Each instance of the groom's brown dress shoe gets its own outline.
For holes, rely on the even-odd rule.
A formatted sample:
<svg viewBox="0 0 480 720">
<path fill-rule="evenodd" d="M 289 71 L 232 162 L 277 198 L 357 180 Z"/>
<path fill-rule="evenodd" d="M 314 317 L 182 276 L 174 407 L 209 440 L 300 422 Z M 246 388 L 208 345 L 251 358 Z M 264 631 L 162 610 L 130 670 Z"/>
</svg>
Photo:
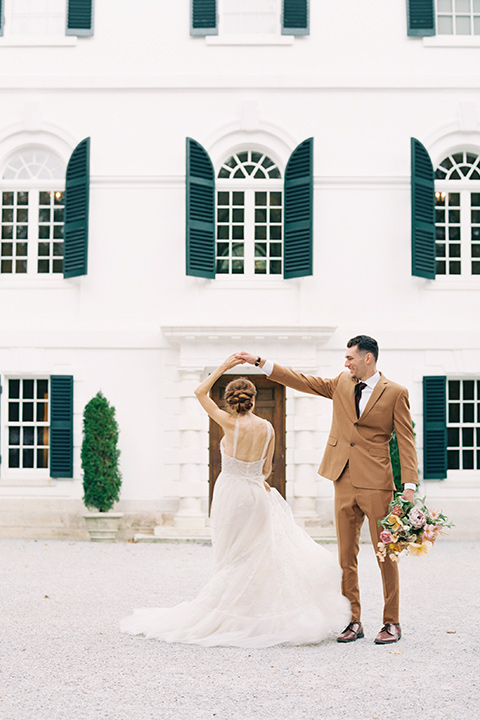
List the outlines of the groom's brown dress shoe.
<svg viewBox="0 0 480 720">
<path fill-rule="evenodd" d="M 344 643 L 352 642 L 360 638 L 364 638 L 364 634 L 362 624 L 359 622 L 351 622 L 345 629 L 337 638 L 337 642 Z"/>
<path fill-rule="evenodd" d="M 401 637 L 401 628 L 399 624 L 394 624 L 386 623 L 382 628 L 375 639 L 375 644 L 389 644 L 397 642 Z"/>
</svg>

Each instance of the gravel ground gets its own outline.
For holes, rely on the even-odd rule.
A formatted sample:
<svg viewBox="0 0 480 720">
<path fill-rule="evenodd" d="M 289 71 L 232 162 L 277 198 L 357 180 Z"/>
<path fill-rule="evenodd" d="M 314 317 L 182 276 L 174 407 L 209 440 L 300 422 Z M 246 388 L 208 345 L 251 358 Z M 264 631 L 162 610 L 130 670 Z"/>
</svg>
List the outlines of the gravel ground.
<svg viewBox="0 0 480 720">
<path fill-rule="evenodd" d="M 172 604 L 194 596 L 211 573 L 212 547 L 199 544 L 97 544 L 88 542 L 15 540 L 0 540 L 0 720 L 283 720 L 382 720 L 478 718 L 480 713 L 479 646 L 476 634 L 480 589 L 477 555 L 480 542 L 440 540 L 427 559 L 407 558 L 401 561 L 403 639 L 393 646 L 377 646 L 372 642 L 381 625 L 380 578 L 371 546 L 362 545 L 359 564 L 366 638 L 349 645 L 338 644 L 334 637 L 317 645 L 297 647 L 281 646 L 259 650 L 172 645 L 119 634 L 118 621 L 135 607 Z"/>
</svg>

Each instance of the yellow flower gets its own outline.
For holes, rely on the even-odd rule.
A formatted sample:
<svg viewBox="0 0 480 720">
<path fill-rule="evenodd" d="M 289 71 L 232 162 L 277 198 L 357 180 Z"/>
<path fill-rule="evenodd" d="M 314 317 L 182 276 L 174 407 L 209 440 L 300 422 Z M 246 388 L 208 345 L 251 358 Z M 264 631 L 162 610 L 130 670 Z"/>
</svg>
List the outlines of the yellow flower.
<svg viewBox="0 0 480 720">
<path fill-rule="evenodd" d="M 426 540 L 421 543 L 409 543 L 409 554 L 415 556 L 419 556 L 426 555 L 431 547 L 433 543 Z"/>
<path fill-rule="evenodd" d="M 386 521 L 390 526 L 391 531 L 395 532 L 396 531 L 403 529 L 403 525 L 401 521 L 396 515 L 390 514 L 386 519 Z"/>
</svg>

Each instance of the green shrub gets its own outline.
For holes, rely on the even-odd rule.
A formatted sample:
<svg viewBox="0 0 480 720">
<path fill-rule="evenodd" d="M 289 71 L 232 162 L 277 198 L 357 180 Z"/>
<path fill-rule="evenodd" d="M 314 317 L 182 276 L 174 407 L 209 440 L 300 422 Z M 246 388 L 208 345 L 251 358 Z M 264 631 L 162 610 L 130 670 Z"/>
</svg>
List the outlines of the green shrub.
<svg viewBox="0 0 480 720">
<path fill-rule="evenodd" d="M 85 407 L 83 417 L 83 439 L 81 451 L 81 463 L 84 474 L 83 478 L 84 500 L 86 507 L 92 507 L 101 512 L 108 512 L 119 499 L 121 484 L 121 474 L 119 468 L 119 460 L 120 452 L 117 446 L 119 433 L 118 426 L 115 416 L 115 408 L 111 406 L 100 391 Z"/>
<path fill-rule="evenodd" d="M 397 437 L 394 429 L 390 445 L 390 455 L 396 492 L 403 492 L 403 485 L 401 479 L 401 468 Z M 412 421 L 412 426 L 415 427 L 415 425 Z"/>
</svg>

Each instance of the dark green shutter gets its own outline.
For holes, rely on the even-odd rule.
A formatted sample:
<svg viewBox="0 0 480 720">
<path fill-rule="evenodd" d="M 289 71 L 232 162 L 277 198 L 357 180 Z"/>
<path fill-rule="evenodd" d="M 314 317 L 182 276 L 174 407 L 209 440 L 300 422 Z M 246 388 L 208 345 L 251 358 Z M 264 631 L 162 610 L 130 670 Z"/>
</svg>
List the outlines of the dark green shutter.
<svg viewBox="0 0 480 720">
<path fill-rule="evenodd" d="M 73 478 L 73 376 L 50 376 L 50 399 L 51 407 L 50 430 L 50 477 L 55 478 Z"/>
<path fill-rule="evenodd" d="M 425 479 L 445 479 L 447 474 L 447 437 L 446 414 L 446 376 L 429 376 L 423 378 L 423 403 L 424 421 L 423 425 L 424 459 L 424 469 L 423 474 Z"/>
<path fill-rule="evenodd" d="M 65 201 L 64 250 L 64 277 L 69 278 L 87 274 L 88 247 L 89 194 L 90 138 L 86 138 L 74 150 L 69 161 L 66 172 Z"/>
<path fill-rule="evenodd" d="M 284 186 L 284 279 L 313 275 L 313 138 L 309 138 L 301 143 L 292 153 L 286 167 Z"/>
<path fill-rule="evenodd" d="M 411 138 L 411 190 L 412 234 L 412 275 L 434 280 L 436 271 L 436 256 L 435 240 L 436 236 L 435 221 L 435 201 L 434 170 L 428 153 L 424 146 L 415 138 Z"/>
<path fill-rule="evenodd" d="M 282 35 L 309 35 L 309 0 L 282 0 Z"/>
<path fill-rule="evenodd" d="M 407 27 L 409 36 L 431 36 L 435 35 L 435 0 L 407 0 Z"/>
<path fill-rule="evenodd" d="M 68 0 L 67 13 L 67 22 L 66 35 L 89 36 L 93 36 L 93 0 Z"/>
<path fill-rule="evenodd" d="M 186 274 L 194 276 L 208 278 L 215 278 L 215 179 L 213 166 L 208 154 L 202 146 L 191 138 L 187 138 L 186 149 Z"/>
<path fill-rule="evenodd" d="M 216 0 L 191 0 L 191 23 L 190 34 L 202 36 L 218 34 L 217 4 Z"/>
<path fill-rule="evenodd" d="M 3 36 L 4 32 L 4 1 L 0 0 L 0 36 Z"/>
</svg>

